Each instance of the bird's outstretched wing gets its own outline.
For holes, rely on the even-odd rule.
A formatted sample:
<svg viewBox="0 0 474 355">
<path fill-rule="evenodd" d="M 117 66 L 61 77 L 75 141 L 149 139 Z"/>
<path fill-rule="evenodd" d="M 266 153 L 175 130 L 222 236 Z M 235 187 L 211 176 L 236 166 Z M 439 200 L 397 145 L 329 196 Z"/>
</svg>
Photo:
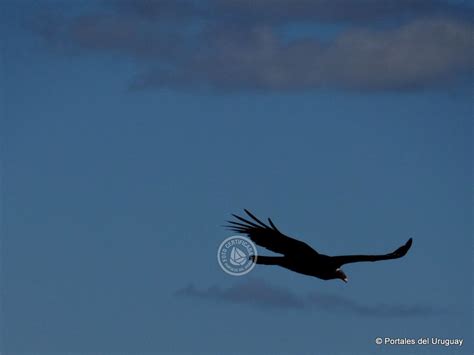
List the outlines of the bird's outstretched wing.
<svg viewBox="0 0 474 355">
<path fill-rule="evenodd" d="M 246 219 L 237 215 L 231 214 L 240 222 L 234 221 L 228 221 L 229 225 L 225 226 L 229 229 L 235 232 L 246 234 L 248 235 L 250 239 L 258 245 L 274 252 L 286 255 L 297 255 L 306 254 L 319 255 L 316 251 L 307 244 L 301 241 L 292 238 L 285 235 L 279 231 L 270 218 L 268 218 L 269 225 L 265 224 L 256 217 L 250 212 L 245 209 L 244 210 L 251 220 Z"/>
<path fill-rule="evenodd" d="M 331 261 L 337 268 L 347 263 L 364 262 L 371 261 L 369 262 L 384 260 L 394 259 L 403 257 L 407 253 L 410 248 L 412 244 L 412 238 L 410 238 L 405 244 L 393 252 L 387 254 L 381 255 L 355 255 L 339 256 L 335 256 L 331 257 Z"/>
</svg>

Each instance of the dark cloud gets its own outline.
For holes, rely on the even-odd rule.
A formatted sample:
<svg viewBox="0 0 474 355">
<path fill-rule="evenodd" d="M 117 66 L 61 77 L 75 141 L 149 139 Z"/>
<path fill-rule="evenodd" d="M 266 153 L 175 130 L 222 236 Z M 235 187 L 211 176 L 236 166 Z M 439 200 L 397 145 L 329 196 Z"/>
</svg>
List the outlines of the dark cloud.
<svg viewBox="0 0 474 355">
<path fill-rule="evenodd" d="M 307 296 L 307 303 L 310 305 L 327 310 L 358 314 L 362 316 L 379 317 L 406 317 L 427 316 L 441 313 L 440 311 L 428 306 L 422 305 L 402 305 L 378 304 L 372 305 L 362 304 L 341 296 L 325 294 L 312 293 Z"/>
<path fill-rule="evenodd" d="M 227 288 L 221 288 L 217 286 L 213 286 L 207 289 L 201 290 L 197 289 L 192 285 L 177 291 L 176 294 L 180 296 L 226 302 L 241 304 L 247 304 L 267 308 L 300 308 L 304 307 L 304 302 L 284 288 L 279 288 L 258 280 L 251 279 L 243 283 Z"/>
<path fill-rule="evenodd" d="M 376 304 L 362 304 L 348 298 L 337 295 L 313 292 L 306 295 L 297 295 L 288 289 L 272 285 L 262 280 L 254 279 L 249 279 L 228 288 L 223 288 L 218 286 L 214 286 L 201 290 L 191 285 L 177 291 L 176 296 L 185 297 L 214 301 L 249 305 L 261 308 L 292 309 L 316 309 L 331 312 L 341 312 L 370 317 L 411 317 L 435 315 L 442 312 L 432 307 L 424 305 Z"/>
<path fill-rule="evenodd" d="M 433 16 L 443 9 L 452 14 L 473 9 L 443 2 L 411 1 L 313 1 L 255 1 L 240 0 L 228 2 L 210 1 L 199 7 L 197 2 L 181 1 L 120 1 L 115 3 L 114 11 L 50 20 L 37 21 L 36 31 L 50 43 L 82 53 L 100 53 L 121 55 L 136 61 L 139 72 L 129 87 L 136 90 L 165 88 L 184 89 L 210 89 L 224 91 L 252 90 L 293 91 L 327 88 L 359 90 L 411 90 L 452 85 L 472 75 L 474 64 L 473 23 L 460 16 Z M 352 23 L 398 17 L 409 12 L 410 19 L 391 26 L 347 26 L 336 34 L 323 40 L 315 31 L 304 33 L 304 38 L 289 39 L 282 23 L 301 23 L 305 21 L 333 22 L 344 21 Z M 241 26 L 241 18 L 248 22 L 246 26 Z"/>
<path fill-rule="evenodd" d="M 473 29 L 471 25 L 444 20 L 420 20 L 390 31 L 353 30 L 343 33 L 332 41 L 324 43 L 316 39 L 297 40 L 286 44 L 270 27 L 256 28 L 236 36 L 223 30 L 206 39 L 204 49 L 189 56 L 187 61 L 181 65 L 170 68 L 153 68 L 144 72 L 134 83 L 136 88 L 150 88 L 163 86 L 180 87 L 207 87 L 224 90 L 255 89 L 281 91 L 289 91 L 320 88 L 337 88 L 371 90 L 408 90 L 439 85 L 458 79 L 473 69 L 474 65 Z"/>
</svg>

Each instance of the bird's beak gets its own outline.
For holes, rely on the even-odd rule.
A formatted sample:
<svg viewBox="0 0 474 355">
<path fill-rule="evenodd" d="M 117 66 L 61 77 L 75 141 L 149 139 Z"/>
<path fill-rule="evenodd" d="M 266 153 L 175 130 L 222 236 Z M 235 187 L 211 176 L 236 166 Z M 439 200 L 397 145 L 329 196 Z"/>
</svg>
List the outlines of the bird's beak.
<svg viewBox="0 0 474 355">
<path fill-rule="evenodd" d="M 348 282 L 348 278 L 346 277 L 342 279 L 346 284 Z"/>
</svg>

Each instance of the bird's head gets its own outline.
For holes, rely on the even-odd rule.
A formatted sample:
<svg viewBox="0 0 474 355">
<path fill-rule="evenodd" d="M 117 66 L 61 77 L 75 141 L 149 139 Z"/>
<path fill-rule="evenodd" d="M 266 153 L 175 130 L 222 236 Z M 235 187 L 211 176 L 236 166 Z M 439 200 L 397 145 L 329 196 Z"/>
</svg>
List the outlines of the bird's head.
<svg viewBox="0 0 474 355">
<path fill-rule="evenodd" d="M 348 278 L 346 274 L 339 268 L 335 271 L 336 278 L 340 279 L 346 283 L 348 282 Z"/>
</svg>

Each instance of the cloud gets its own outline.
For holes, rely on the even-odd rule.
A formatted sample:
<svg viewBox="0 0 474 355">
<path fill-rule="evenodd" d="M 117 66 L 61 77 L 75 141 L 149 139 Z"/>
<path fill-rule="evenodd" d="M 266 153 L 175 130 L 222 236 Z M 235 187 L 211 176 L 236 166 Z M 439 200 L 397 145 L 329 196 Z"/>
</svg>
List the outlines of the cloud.
<svg viewBox="0 0 474 355">
<path fill-rule="evenodd" d="M 351 313 L 363 316 L 378 317 L 406 317 L 427 316 L 441 313 L 432 307 L 421 305 L 399 305 L 401 304 L 393 305 L 387 304 L 365 305 L 341 296 L 315 293 L 308 294 L 307 302 L 309 305 L 328 310 L 344 312 L 345 313 Z"/>
<path fill-rule="evenodd" d="M 291 3 L 282 0 L 268 1 L 239 0 L 229 2 L 207 1 L 205 6 L 190 1 L 120 1 L 115 4 L 114 11 L 51 19 L 38 19 L 35 28 L 38 34 L 58 48 L 67 48 L 81 54 L 92 53 L 118 55 L 134 60 L 140 73 L 130 82 L 130 88 L 136 90 L 169 88 L 190 90 L 205 89 L 224 91 L 260 90 L 281 92 L 311 90 L 323 88 L 371 91 L 398 90 L 412 90 L 453 85 L 471 77 L 474 69 L 473 23 L 461 16 L 462 11 L 472 13 L 472 9 L 439 1 L 430 2 L 413 0 L 385 1 L 296 1 Z M 346 22 L 350 24 L 328 38 L 313 30 L 305 32 L 297 38 L 288 37 L 286 24 L 300 24 L 305 22 L 316 23 L 329 23 Z M 402 17 L 409 19 L 388 26 L 374 26 L 372 21 Z M 453 16 L 435 16 L 443 10 Z"/>
<path fill-rule="evenodd" d="M 217 301 L 241 304 L 247 304 L 260 307 L 269 308 L 303 308 L 305 303 L 286 289 L 273 286 L 261 281 L 251 279 L 243 283 L 225 289 L 215 286 L 202 290 L 196 289 L 192 284 L 176 292 L 177 295 L 182 296 L 207 300 Z"/>
<path fill-rule="evenodd" d="M 353 314 L 370 317 L 411 317 L 435 315 L 442 312 L 430 306 L 416 304 L 412 305 L 390 304 L 362 304 L 345 297 L 323 293 L 312 292 L 305 295 L 297 295 L 288 289 L 272 285 L 262 280 L 256 279 L 249 279 L 228 288 L 224 288 L 217 286 L 213 286 L 206 289 L 200 290 L 191 285 L 181 289 L 176 292 L 176 296 L 214 301 L 247 305 L 265 309 L 316 309 L 331 312 L 340 312 Z"/>
<path fill-rule="evenodd" d="M 474 68 L 474 55 L 472 39 L 474 32 L 472 26 L 445 20 L 421 20 L 390 31 L 354 30 L 343 33 L 327 44 L 315 38 L 286 43 L 267 27 L 253 29 L 246 32 L 237 34 L 223 30 L 213 34 L 205 40 L 205 49 L 189 56 L 185 63 L 171 67 L 148 69 L 134 81 L 134 88 L 173 87 L 207 87 L 223 90 L 234 90 L 251 89 L 277 91 L 291 91 L 322 88 L 337 88 L 361 90 L 410 90 L 444 84 L 450 80 L 454 81 Z"/>
</svg>

